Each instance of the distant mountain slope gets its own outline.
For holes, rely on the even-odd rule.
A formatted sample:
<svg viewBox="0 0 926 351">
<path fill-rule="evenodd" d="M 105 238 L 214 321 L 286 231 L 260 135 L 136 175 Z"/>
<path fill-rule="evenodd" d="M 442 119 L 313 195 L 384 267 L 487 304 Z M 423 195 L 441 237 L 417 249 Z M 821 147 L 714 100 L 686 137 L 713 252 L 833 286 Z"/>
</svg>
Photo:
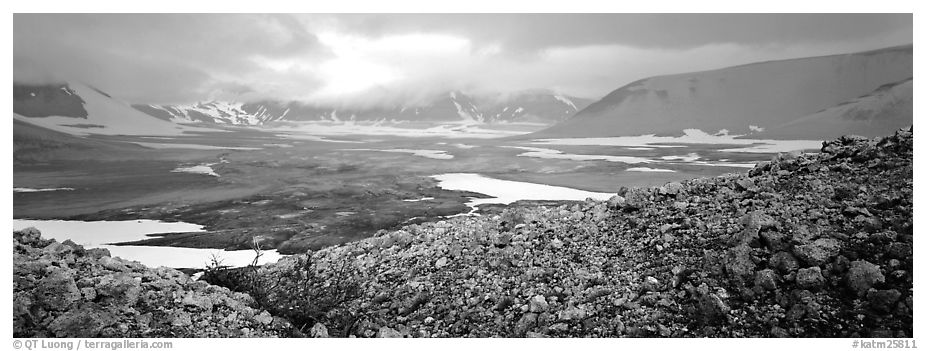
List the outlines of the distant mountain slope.
<svg viewBox="0 0 926 351">
<path fill-rule="evenodd" d="M 205 123 L 243 125 L 262 125 L 278 121 L 328 121 L 335 122 L 358 121 L 381 122 L 442 122 L 467 123 L 525 122 L 552 123 L 560 121 L 574 114 L 589 104 L 589 100 L 561 95 L 546 91 L 535 91 L 514 94 L 505 99 L 490 97 L 475 97 L 459 92 L 449 92 L 423 106 L 401 106 L 390 108 L 369 108 L 365 109 L 320 107 L 296 102 L 266 101 L 248 103 L 217 101 L 204 102 L 186 105 L 157 105 L 137 104 L 132 107 L 151 116 L 168 121 L 188 123 Z"/>
<path fill-rule="evenodd" d="M 545 91 L 539 92 L 517 94 L 510 96 L 506 99 L 493 101 L 489 99 L 482 99 L 479 104 L 483 112 L 490 121 L 553 123 L 562 121 L 570 117 L 593 102 L 593 100 L 578 98 Z"/>
<path fill-rule="evenodd" d="M 886 135 L 891 133 L 899 126 L 913 125 L 913 79 L 909 79 L 885 85 L 866 95 L 810 115 L 758 133 L 754 137 L 759 138 L 786 139 L 833 138 L 849 134 L 871 137 Z"/>
<path fill-rule="evenodd" d="M 653 77 L 634 82 L 618 89 L 578 113 L 572 118 L 533 135 L 543 137 L 578 137 L 635 135 L 657 133 L 675 133 L 688 128 L 695 128 L 710 132 L 726 129 L 733 133 L 748 133 L 751 126 L 770 129 L 793 121 L 871 92 L 880 86 L 912 77 L 913 46 L 901 46 L 860 53 L 764 62 L 700 72 Z M 884 126 L 889 131 L 903 126 Z"/>
<path fill-rule="evenodd" d="M 151 116 L 168 121 L 183 123 L 194 123 L 199 122 L 236 125 L 259 125 L 272 120 L 281 118 L 286 115 L 288 109 L 276 114 L 265 106 L 249 104 L 218 101 L 211 101 L 185 105 L 157 105 L 137 104 L 132 107 Z"/>
<path fill-rule="evenodd" d="M 78 160 L 83 159 L 101 159 L 123 155 L 136 155 L 145 148 L 134 144 L 113 142 L 79 137 L 41 127 L 21 120 L 13 120 L 13 158 L 14 164 L 21 164 L 43 162 L 53 159 Z"/>
<path fill-rule="evenodd" d="M 65 84 L 39 85 L 22 85 L 13 83 L 13 112 L 28 117 L 37 117 L 60 116 L 79 118 L 87 118 L 87 112 L 84 107 L 85 101 Z"/>
<path fill-rule="evenodd" d="M 96 89 L 83 84 L 75 83 L 44 86 L 17 86 L 14 82 L 14 119 L 26 122 L 52 130 L 74 135 L 102 134 L 107 135 L 177 135 L 187 131 L 208 131 L 197 127 L 184 126 L 158 119 L 134 109 L 124 102 L 119 101 Z"/>
</svg>

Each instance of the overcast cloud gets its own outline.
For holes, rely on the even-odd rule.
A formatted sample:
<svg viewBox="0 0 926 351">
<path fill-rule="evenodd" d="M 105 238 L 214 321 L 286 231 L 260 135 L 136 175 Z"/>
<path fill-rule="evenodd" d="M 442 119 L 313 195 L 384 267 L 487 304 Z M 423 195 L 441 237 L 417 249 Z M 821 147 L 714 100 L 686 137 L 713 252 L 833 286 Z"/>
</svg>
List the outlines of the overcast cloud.
<svg viewBox="0 0 926 351">
<path fill-rule="evenodd" d="M 359 106 L 422 103 L 437 94 L 452 90 L 481 93 L 514 91 L 541 88 L 583 97 L 598 98 L 629 82 L 649 76 L 710 69 L 759 61 L 851 52 L 912 43 L 912 15 L 872 14 L 695 14 L 691 15 L 587 14 L 364 15 L 284 14 L 279 15 L 89 14 L 15 14 L 14 19 L 14 80 L 23 83 L 82 81 L 132 103 L 180 103 L 214 99 L 258 100 L 263 99 L 298 100 L 312 103 Z"/>
</svg>

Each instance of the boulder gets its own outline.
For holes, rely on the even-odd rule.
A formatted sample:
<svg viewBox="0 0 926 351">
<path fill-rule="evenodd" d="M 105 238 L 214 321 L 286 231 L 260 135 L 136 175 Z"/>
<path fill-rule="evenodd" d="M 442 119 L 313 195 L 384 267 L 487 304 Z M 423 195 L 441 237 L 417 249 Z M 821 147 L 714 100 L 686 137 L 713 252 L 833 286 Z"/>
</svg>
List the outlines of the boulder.
<svg viewBox="0 0 926 351">
<path fill-rule="evenodd" d="M 887 290 L 870 290 L 867 294 L 869 305 L 874 311 L 881 313 L 887 313 L 892 311 L 894 306 L 900 299 L 902 294 L 897 289 L 891 289 Z"/>
<path fill-rule="evenodd" d="M 92 258 L 97 259 L 99 259 L 103 257 L 111 257 L 111 254 L 109 250 L 105 248 L 93 248 L 85 251 L 85 255 Z"/>
<path fill-rule="evenodd" d="M 751 257 L 751 248 L 747 245 L 739 245 L 729 250 L 724 258 L 724 269 L 732 278 L 743 282 L 753 278 L 756 266 Z"/>
<path fill-rule="evenodd" d="M 885 278 L 881 272 L 879 266 L 863 260 L 858 260 L 850 263 L 849 269 L 845 279 L 848 288 L 858 296 L 865 296 L 868 290 L 876 284 L 885 282 Z"/>
<path fill-rule="evenodd" d="M 799 269 L 795 278 L 796 284 L 801 288 L 810 290 L 814 289 L 818 289 L 824 285 L 825 281 L 820 268 L 815 266 L 816 267 L 805 268 Z"/>
<path fill-rule="evenodd" d="M 123 272 L 128 272 L 132 270 L 119 258 L 114 258 L 107 256 L 103 256 L 98 259 L 98 263 L 103 267 L 107 269 L 112 271 Z"/>
<path fill-rule="evenodd" d="M 314 338 L 328 338 L 329 336 L 327 328 L 324 324 L 320 323 L 315 323 L 310 330 L 310 331 L 309 335 Z"/>
<path fill-rule="evenodd" d="M 29 227 L 19 231 L 14 231 L 14 238 L 24 245 L 29 245 L 40 242 L 42 241 L 41 232 L 37 229 L 33 227 Z"/>
<path fill-rule="evenodd" d="M 396 330 L 389 327 L 384 326 L 380 328 L 376 334 L 377 339 L 378 338 L 401 338 L 403 337 L 401 333 Z"/>
<path fill-rule="evenodd" d="M 757 272 L 754 280 L 754 285 L 762 288 L 769 291 L 773 291 L 777 289 L 777 282 L 779 279 L 777 275 L 774 270 L 770 269 L 764 269 Z"/>
<path fill-rule="evenodd" d="M 659 193 L 665 195 L 676 196 L 683 188 L 682 184 L 678 182 L 670 182 L 659 188 Z"/>
<path fill-rule="evenodd" d="M 627 211 L 631 211 L 641 209 L 646 206 L 649 201 L 649 195 L 650 195 L 646 189 L 636 188 L 631 188 L 624 196 L 624 206 L 621 208 Z"/>
<path fill-rule="evenodd" d="M 608 205 L 609 207 L 617 209 L 622 207 L 625 203 L 625 198 L 619 195 L 613 195 L 608 201 Z"/>
<path fill-rule="evenodd" d="M 193 307 L 199 310 L 204 311 L 212 311 L 214 303 L 211 298 L 207 295 L 199 294 L 191 292 L 188 292 L 181 301 L 185 306 Z"/>
<path fill-rule="evenodd" d="M 783 234 L 776 231 L 765 231 L 760 234 L 762 243 L 767 247 L 773 252 L 775 252 L 787 249 L 787 242 L 786 244 L 787 236 Z"/>
<path fill-rule="evenodd" d="M 647 291 L 660 291 L 661 289 L 661 285 L 659 280 L 651 276 L 646 276 L 642 284 L 642 288 L 644 292 Z"/>
<path fill-rule="evenodd" d="M 71 309 L 56 317 L 48 326 L 48 330 L 58 337 L 76 338 L 77 337 L 99 337 L 102 330 L 118 322 L 118 315 L 113 311 L 99 306 L 93 303 L 84 303 L 76 308 Z"/>
<path fill-rule="evenodd" d="M 171 326 L 180 327 L 186 327 L 192 325 L 192 319 L 190 314 L 186 312 L 179 310 L 172 310 L 169 314 L 167 319 Z"/>
<path fill-rule="evenodd" d="M 118 273 L 103 276 L 98 284 L 96 289 L 99 296 L 108 297 L 110 302 L 114 304 L 126 305 L 130 306 L 136 303 L 142 290 L 138 281 L 128 274 L 124 273 Z"/>
<path fill-rule="evenodd" d="M 53 242 L 43 248 L 44 252 L 54 255 L 66 255 L 71 253 L 75 250 L 71 246 L 56 242 Z"/>
<path fill-rule="evenodd" d="M 743 191 L 755 192 L 759 190 L 755 183 L 751 178 L 747 177 L 743 177 L 738 179 L 735 183 L 737 189 Z"/>
<path fill-rule="evenodd" d="M 525 313 L 518 321 L 515 326 L 515 335 L 519 336 L 524 335 L 537 325 L 538 313 Z"/>
<path fill-rule="evenodd" d="M 580 320 L 584 319 L 588 316 L 588 312 L 583 308 L 579 308 L 574 306 L 570 306 L 565 310 L 559 312 L 557 316 L 559 320 Z"/>
<path fill-rule="evenodd" d="M 529 311 L 535 313 L 541 313 L 546 311 L 549 307 L 548 303 L 543 295 L 535 295 L 529 302 Z"/>
<path fill-rule="evenodd" d="M 840 244 L 838 240 L 830 238 L 822 238 L 816 240 L 809 244 L 795 246 L 793 252 L 795 256 L 810 266 L 819 266 L 824 264 L 834 257 L 838 255 L 840 251 Z"/>
<path fill-rule="evenodd" d="M 790 253 L 785 251 L 781 251 L 772 255 L 772 256 L 769 260 L 769 265 L 775 268 L 783 274 L 787 274 L 799 268 L 799 263 L 797 259 Z"/>
<path fill-rule="evenodd" d="M 266 311 L 262 311 L 261 313 L 253 317 L 254 321 L 255 321 L 261 324 L 266 325 L 270 324 L 273 320 L 273 316 L 268 312 Z"/>
<path fill-rule="evenodd" d="M 73 303 L 77 301 L 81 298 L 81 293 L 72 276 L 65 270 L 56 268 L 43 278 L 39 280 L 34 291 L 36 303 L 46 309 L 60 311 L 67 309 Z"/>
<path fill-rule="evenodd" d="M 771 228 L 777 227 L 780 223 L 772 217 L 761 210 L 756 210 L 749 213 L 740 218 L 739 223 L 746 228 L 755 228 L 761 231 Z"/>
<path fill-rule="evenodd" d="M 703 284 L 697 288 L 699 295 L 698 301 L 699 315 L 703 320 L 701 321 L 703 322 L 711 324 L 725 321 L 727 316 L 731 310 L 729 306 L 720 295 L 714 292 L 710 292 L 705 284 Z"/>
</svg>

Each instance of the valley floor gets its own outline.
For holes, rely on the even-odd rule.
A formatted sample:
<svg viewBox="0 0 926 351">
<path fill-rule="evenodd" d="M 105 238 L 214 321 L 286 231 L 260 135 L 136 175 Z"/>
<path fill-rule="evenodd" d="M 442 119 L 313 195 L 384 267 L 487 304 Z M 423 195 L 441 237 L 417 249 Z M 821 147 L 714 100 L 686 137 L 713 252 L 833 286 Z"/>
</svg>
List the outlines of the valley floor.
<svg viewBox="0 0 926 351">
<path fill-rule="evenodd" d="M 383 135 L 360 136 L 354 135 L 320 136 L 284 134 L 245 130 L 185 137 L 94 137 L 109 143 L 128 143 L 137 147 L 99 155 L 90 151 L 27 149 L 15 153 L 14 186 L 31 189 L 69 189 L 60 191 L 14 192 L 14 218 L 92 220 L 151 219 L 194 223 L 206 226 L 206 232 L 162 235 L 129 244 L 248 250 L 255 236 L 262 236 L 263 244 L 288 255 L 366 238 L 383 229 L 395 229 L 407 224 L 438 220 L 471 211 L 465 204 L 485 195 L 442 188 L 433 176 L 448 173 L 473 173 L 504 180 L 530 182 L 612 194 L 624 186 L 653 186 L 672 181 L 744 171 L 758 160 L 767 158 L 767 153 L 729 152 L 724 149 L 750 147 L 752 142 L 736 141 L 729 137 L 688 138 L 653 137 L 649 145 L 638 138 L 576 145 L 509 139 L 402 137 Z M 157 148 L 138 148 L 135 143 Z M 428 201 L 407 201 L 424 198 Z"/>
</svg>

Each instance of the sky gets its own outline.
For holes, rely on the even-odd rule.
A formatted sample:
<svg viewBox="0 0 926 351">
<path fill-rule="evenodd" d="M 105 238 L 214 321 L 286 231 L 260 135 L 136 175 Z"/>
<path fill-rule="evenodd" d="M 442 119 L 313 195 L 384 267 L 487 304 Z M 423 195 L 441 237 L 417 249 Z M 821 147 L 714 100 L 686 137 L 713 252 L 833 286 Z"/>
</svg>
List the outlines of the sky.
<svg viewBox="0 0 926 351">
<path fill-rule="evenodd" d="M 13 15 L 13 55 L 14 81 L 26 84 L 84 82 L 130 103 L 172 104 L 211 100 L 294 100 L 318 105 L 352 107 L 369 107 L 425 104 L 436 96 L 453 90 L 476 94 L 507 94 L 530 89 L 546 89 L 568 95 L 597 99 L 630 82 L 652 76 L 713 69 L 753 62 L 854 52 L 913 43 L 913 16 L 909 14 L 21 14 Z"/>
</svg>

